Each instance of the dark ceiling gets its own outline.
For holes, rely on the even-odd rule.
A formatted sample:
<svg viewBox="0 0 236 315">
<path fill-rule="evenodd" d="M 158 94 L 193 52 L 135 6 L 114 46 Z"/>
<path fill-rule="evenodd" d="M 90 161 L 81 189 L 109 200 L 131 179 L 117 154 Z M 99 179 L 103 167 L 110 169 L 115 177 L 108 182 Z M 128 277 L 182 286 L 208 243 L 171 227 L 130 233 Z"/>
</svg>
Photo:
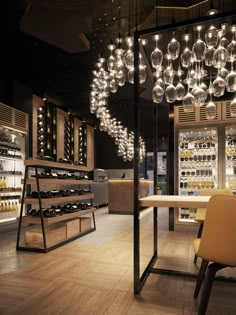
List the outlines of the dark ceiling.
<svg viewBox="0 0 236 315">
<path fill-rule="evenodd" d="M 116 38 L 119 31 L 124 38 L 130 28 L 132 32 L 135 27 L 146 29 L 156 25 L 157 15 L 159 25 L 170 24 L 174 21 L 180 21 L 206 14 L 209 7 L 208 1 L 166 0 L 155 1 L 151 0 L 59 0 L 19 0 L 0 5 L 0 9 L 5 14 L 4 25 L 1 31 L 2 35 L 2 40 L 0 72 L 4 75 L 20 81 L 32 89 L 34 93 L 41 96 L 46 95 L 57 104 L 70 109 L 81 117 L 83 116 L 90 122 L 94 121 L 94 116 L 89 113 L 89 95 L 92 69 L 100 51 L 105 56 L 107 52 L 106 47 L 110 40 Z M 128 121 L 132 108 L 132 85 L 128 84 L 124 87 L 119 89 L 118 93 L 111 98 L 112 112 L 121 116 Z M 147 107 L 152 105 L 150 90 L 152 86 L 152 80 L 150 76 L 144 87 L 142 104 Z M 235 6 L 234 1 L 227 0 L 221 1 L 214 1 L 215 6 L 222 10 L 226 10 L 228 6 Z M 154 6 L 158 3 L 157 11 Z"/>
</svg>

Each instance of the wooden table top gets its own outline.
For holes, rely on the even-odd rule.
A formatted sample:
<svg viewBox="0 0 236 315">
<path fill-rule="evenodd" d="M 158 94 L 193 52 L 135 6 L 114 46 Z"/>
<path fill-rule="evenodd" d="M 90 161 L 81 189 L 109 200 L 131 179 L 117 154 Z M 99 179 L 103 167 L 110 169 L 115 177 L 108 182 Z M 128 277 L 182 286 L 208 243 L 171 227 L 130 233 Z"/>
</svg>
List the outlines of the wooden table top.
<svg viewBox="0 0 236 315">
<path fill-rule="evenodd" d="M 170 195 L 151 195 L 151 196 L 140 198 L 140 206 L 143 207 L 173 207 L 200 208 L 206 208 L 209 200 L 212 196 L 192 196 Z"/>
</svg>

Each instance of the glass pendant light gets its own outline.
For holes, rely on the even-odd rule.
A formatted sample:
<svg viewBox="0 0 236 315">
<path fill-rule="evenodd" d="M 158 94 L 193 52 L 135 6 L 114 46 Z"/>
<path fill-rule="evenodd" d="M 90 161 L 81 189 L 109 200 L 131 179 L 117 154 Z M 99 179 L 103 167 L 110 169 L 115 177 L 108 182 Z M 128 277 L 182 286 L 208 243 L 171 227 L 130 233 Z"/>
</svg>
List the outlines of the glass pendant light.
<svg viewBox="0 0 236 315">
<path fill-rule="evenodd" d="M 205 65 L 208 66 L 212 66 L 213 64 L 213 57 L 215 52 L 215 48 L 213 47 L 207 47 L 205 57 Z"/>
<path fill-rule="evenodd" d="M 158 42 L 161 38 L 161 36 L 160 34 L 156 34 L 154 37 L 155 43 L 156 41 L 156 46 L 155 48 L 151 54 L 151 59 L 152 67 L 155 68 L 160 68 L 162 64 L 163 59 L 163 55 L 162 51 L 158 48 Z"/>
<path fill-rule="evenodd" d="M 169 42 L 167 47 L 167 51 L 169 55 L 171 60 L 174 60 L 178 58 L 180 50 L 180 43 L 176 40 L 174 31 L 173 34 L 173 36 L 170 42 Z"/>
<path fill-rule="evenodd" d="M 194 44 L 192 49 L 194 60 L 194 61 L 199 62 L 203 61 L 205 57 L 206 50 L 206 46 L 205 42 L 201 39 L 201 37 L 200 33 L 202 29 L 202 26 L 198 25 L 200 26 L 197 26 L 198 38 L 196 42 Z"/>
<path fill-rule="evenodd" d="M 225 68 L 220 68 L 218 71 L 218 75 L 225 80 L 227 76 L 229 73 L 229 71 Z"/>
<path fill-rule="evenodd" d="M 233 68 L 233 60 L 231 63 L 231 70 L 228 75 L 227 75 L 225 79 L 226 87 L 227 91 L 230 92 L 235 92 L 236 90 L 236 86 L 235 82 L 236 76 L 236 72 Z"/>
<path fill-rule="evenodd" d="M 218 41 L 217 30 L 217 28 L 216 27 L 212 25 L 212 27 L 211 25 L 205 34 L 205 40 L 208 48 L 211 48 L 216 46 Z"/>
<path fill-rule="evenodd" d="M 125 39 L 126 44 L 128 48 L 124 54 L 123 58 L 124 64 L 127 69 L 130 69 L 134 67 L 134 55 L 132 50 L 133 44 L 133 38 L 130 33 L 129 33 L 127 37 Z"/>
<path fill-rule="evenodd" d="M 194 97 L 189 90 L 188 88 L 188 91 L 186 95 L 184 96 L 183 101 L 184 112 L 187 113 L 193 112 L 195 107 L 194 102 L 195 104 L 195 99 Z"/>
<path fill-rule="evenodd" d="M 236 25 L 232 25 L 230 28 L 230 30 L 232 34 L 232 39 L 227 49 L 228 57 L 228 61 L 230 62 L 234 62 L 236 59 Z"/>
<path fill-rule="evenodd" d="M 192 93 L 192 94 L 194 97 L 194 104 L 196 107 L 200 107 L 204 105 L 206 100 L 207 96 L 206 92 L 201 88 L 200 83 L 194 88 L 194 89 Z"/>
<path fill-rule="evenodd" d="M 184 73 L 181 69 L 180 65 L 179 65 L 177 73 L 178 77 L 178 82 L 176 86 L 176 100 L 183 100 L 183 99 L 185 95 L 185 88 L 183 84 L 182 85 L 182 80 L 181 78 Z"/>
<path fill-rule="evenodd" d="M 163 74 L 163 79 L 165 83 L 166 84 L 170 84 L 172 83 L 174 78 L 175 72 L 173 69 L 172 65 L 171 56 L 168 54 L 166 54 L 165 57 L 168 61 L 168 65 L 164 71 Z"/>
<path fill-rule="evenodd" d="M 206 109 L 206 119 L 208 120 L 212 120 L 216 118 L 216 106 L 214 102 L 212 101 L 213 87 L 212 83 L 210 80 L 209 88 L 208 92 L 210 97 L 210 101 L 207 103 L 206 107 L 205 111 Z"/>
<path fill-rule="evenodd" d="M 190 67 L 192 59 L 192 51 L 189 49 L 188 44 L 191 38 L 191 34 L 184 34 L 183 37 L 184 42 L 185 40 L 186 45 L 182 53 L 181 54 L 181 63 L 184 68 L 186 68 Z"/>
<path fill-rule="evenodd" d="M 166 87 L 165 94 L 166 99 L 167 103 L 172 103 L 176 101 L 176 89 L 174 85 L 173 84 L 172 82 L 171 84 L 170 84 Z"/>
<path fill-rule="evenodd" d="M 152 98 L 154 103 L 161 103 L 163 98 L 164 93 L 164 89 L 157 83 L 156 83 L 152 91 Z"/>
<path fill-rule="evenodd" d="M 115 71 L 115 66 L 116 60 L 113 54 L 113 50 L 114 51 L 116 47 L 112 42 L 108 45 L 108 49 L 110 50 L 110 55 L 107 60 L 107 67 L 110 72 Z"/>
<path fill-rule="evenodd" d="M 139 67 L 139 83 L 142 84 L 146 81 L 146 66 L 140 64 Z"/>
<path fill-rule="evenodd" d="M 213 82 L 213 95 L 216 97 L 220 97 L 224 94 L 225 90 L 226 84 L 225 80 L 219 75 L 219 70 L 216 78 Z"/>
<path fill-rule="evenodd" d="M 225 40 L 226 39 L 222 38 L 223 31 L 221 30 L 219 30 L 218 33 L 219 41 L 219 45 L 217 49 L 215 51 L 213 55 L 213 66 L 218 69 L 225 67 L 227 61 L 228 55 L 227 50 L 224 46 L 225 44 Z"/>
</svg>

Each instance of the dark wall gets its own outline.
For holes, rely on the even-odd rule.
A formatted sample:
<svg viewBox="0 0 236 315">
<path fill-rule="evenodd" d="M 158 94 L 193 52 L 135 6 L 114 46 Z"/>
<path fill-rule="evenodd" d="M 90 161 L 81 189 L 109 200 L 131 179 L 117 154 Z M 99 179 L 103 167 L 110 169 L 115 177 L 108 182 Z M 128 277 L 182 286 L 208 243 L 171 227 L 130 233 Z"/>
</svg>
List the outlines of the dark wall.
<svg viewBox="0 0 236 315">
<path fill-rule="evenodd" d="M 95 168 L 110 169 L 128 169 L 133 168 L 133 166 L 132 162 L 124 162 L 122 158 L 122 157 L 117 156 L 117 147 L 114 142 L 114 139 L 112 138 L 104 132 L 100 132 L 99 130 L 95 130 L 95 134 L 94 138 L 95 144 Z"/>
</svg>

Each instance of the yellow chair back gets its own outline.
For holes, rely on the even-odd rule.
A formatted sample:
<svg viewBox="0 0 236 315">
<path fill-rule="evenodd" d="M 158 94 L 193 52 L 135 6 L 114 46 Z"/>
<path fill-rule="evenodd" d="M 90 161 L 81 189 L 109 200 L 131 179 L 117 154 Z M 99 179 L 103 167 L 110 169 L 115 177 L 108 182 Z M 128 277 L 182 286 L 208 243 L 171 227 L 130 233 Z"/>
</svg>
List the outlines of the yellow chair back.
<svg viewBox="0 0 236 315">
<path fill-rule="evenodd" d="M 236 240 L 236 196 L 222 195 L 216 195 L 212 196 L 208 204 L 206 215 L 199 248 L 197 255 L 202 258 L 206 260 L 211 261 L 230 266 L 236 266 L 236 246 L 235 248 Z"/>
<path fill-rule="evenodd" d="M 233 195 L 233 192 L 231 190 L 227 189 L 204 189 L 200 191 L 200 196 L 212 196 L 217 194 L 228 195 Z M 195 216 L 195 220 L 198 221 L 204 221 L 205 219 L 206 212 L 206 208 L 198 208 Z"/>
</svg>

